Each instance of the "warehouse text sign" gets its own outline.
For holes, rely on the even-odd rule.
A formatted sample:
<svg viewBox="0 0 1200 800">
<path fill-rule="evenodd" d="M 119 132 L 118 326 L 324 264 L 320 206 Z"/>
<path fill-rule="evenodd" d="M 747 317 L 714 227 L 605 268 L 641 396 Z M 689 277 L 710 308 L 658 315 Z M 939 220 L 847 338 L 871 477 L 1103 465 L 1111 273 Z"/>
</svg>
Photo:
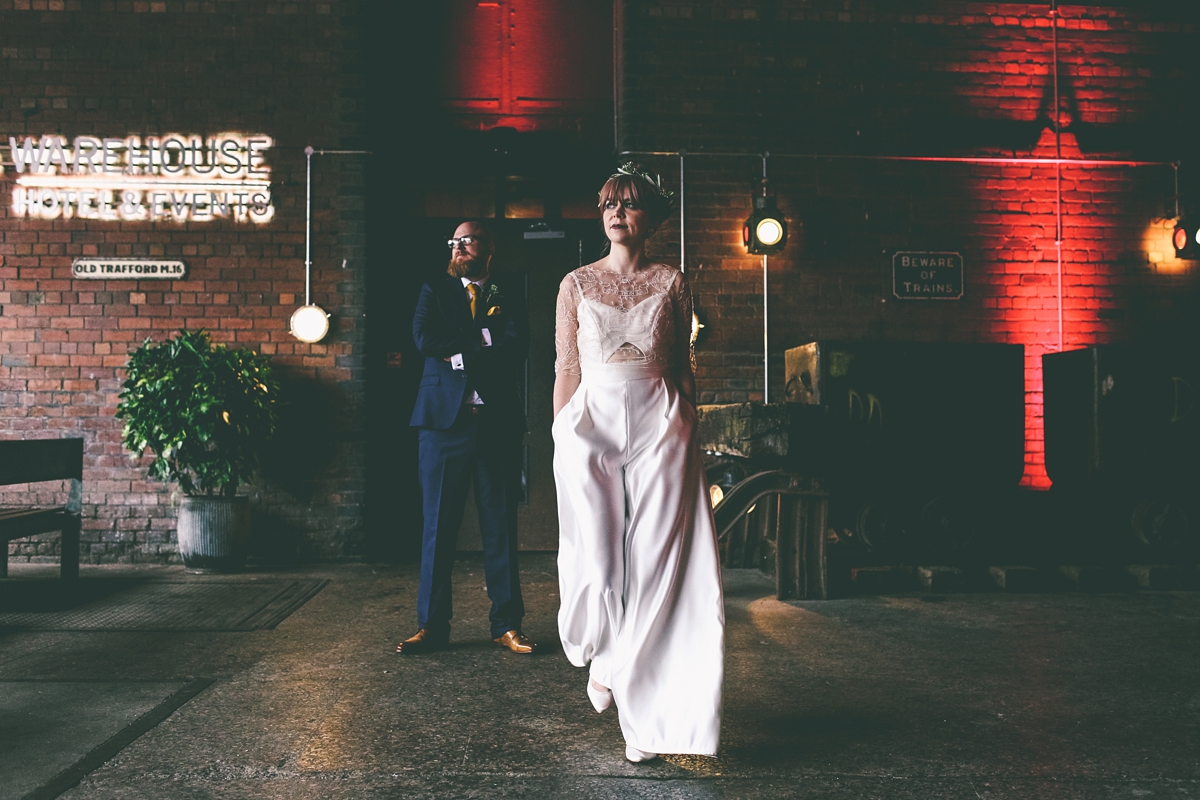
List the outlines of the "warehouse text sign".
<svg viewBox="0 0 1200 800">
<path fill-rule="evenodd" d="M 38 139 L 9 137 L 12 165 L 18 175 L 12 195 L 12 209 L 15 216 L 42 219 L 74 218 L 120 221 L 181 222 L 206 222 L 223 218 L 264 224 L 274 216 L 269 169 L 264 154 L 274 143 L 270 136 L 227 133 L 209 137 L 176 135 L 116 138 L 43 136 Z"/>
<path fill-rule="evenodd" d="M 72 277 L 76 279 L 116 280 L 127 279 L 183 279 L 186 274 L 186 268 L 183 262 L 179 260 L 81 257 L 74 260 L 72 264 Z"/>
<path fill-rule="evenodd" d="M 957 300 L 963 297 L 963 261 L 961 255 L 956 252 L 898 251 L 892 256 L 893 294 L 897 299 Z"/>
</svg>

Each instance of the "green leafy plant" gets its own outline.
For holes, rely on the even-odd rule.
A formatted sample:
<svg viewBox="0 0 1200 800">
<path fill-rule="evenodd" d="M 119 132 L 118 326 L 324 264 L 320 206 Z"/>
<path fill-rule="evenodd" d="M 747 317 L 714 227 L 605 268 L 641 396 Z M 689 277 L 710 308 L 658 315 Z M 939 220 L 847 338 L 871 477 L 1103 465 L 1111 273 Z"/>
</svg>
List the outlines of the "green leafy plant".
<svg viewBox="0 0 1200 800">
<path fill-rule="evenodd" d="M 116 416 L 125 420 L 123 444 L 137 457 L 149 449 L 155 457 L 149 468 L 150 476 L 167 482 L 177 482 L 186 494 L 234 496 L 240 483 L 247 481 L 258 463 L 258 454 L 275 432 L 278 389 L 266 357 L 249 350 L 214 345 L 207 331 L 184 331 L 162 344 L 147 340 L 130 355 Z"/>
</svg>

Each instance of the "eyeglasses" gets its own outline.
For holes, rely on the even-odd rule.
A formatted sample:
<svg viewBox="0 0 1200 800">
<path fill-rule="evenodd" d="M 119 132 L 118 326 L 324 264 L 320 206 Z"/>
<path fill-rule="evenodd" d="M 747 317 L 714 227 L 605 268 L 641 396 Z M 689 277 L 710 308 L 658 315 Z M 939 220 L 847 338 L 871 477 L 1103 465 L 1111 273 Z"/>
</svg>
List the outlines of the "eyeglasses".
<svg viewBox="0 0 1200 800">
<path fill-rule="evenodd" d="M 466 247 L 479 242 L 483 240 L 481 237 L 473 235 L 466 235 L 464 236 L 452 238 L 447 241 L 448 247 L 452 250 L 456 248 L 456 246 Z"/>
</svg>

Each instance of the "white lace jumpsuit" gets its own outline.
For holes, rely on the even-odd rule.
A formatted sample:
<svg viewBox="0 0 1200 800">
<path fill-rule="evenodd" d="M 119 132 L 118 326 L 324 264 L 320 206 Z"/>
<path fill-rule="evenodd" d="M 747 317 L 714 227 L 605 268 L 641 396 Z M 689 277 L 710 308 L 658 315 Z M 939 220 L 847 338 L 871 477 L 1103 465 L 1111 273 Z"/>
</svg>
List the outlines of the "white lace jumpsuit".
<svg viewBox="0 0 1200 800">
<path fill-rule="evenodd" d="M 557 372 L 580 375 L 581 385 L 554 421 L 554 472 L 557 486 L 560 528 L 559 570 L 561 605 L 557 622 L 566 657 L 576 666 L 590 665 L 590 677 L 612 689 L 626 743 L 643 751 L 715 755 L 719 739 L 723 669 L 723 601 L 713 519 L 697 441 L 695 409 L 679 393 L 675 376 L 692 368 L 690 341 L 692 302 L 688 284 L 678 269 L 656 265 L 631 275 L 619 275 L 587 266 L 570 273 L 560 285 L 556 320 Z"/>
</svg>

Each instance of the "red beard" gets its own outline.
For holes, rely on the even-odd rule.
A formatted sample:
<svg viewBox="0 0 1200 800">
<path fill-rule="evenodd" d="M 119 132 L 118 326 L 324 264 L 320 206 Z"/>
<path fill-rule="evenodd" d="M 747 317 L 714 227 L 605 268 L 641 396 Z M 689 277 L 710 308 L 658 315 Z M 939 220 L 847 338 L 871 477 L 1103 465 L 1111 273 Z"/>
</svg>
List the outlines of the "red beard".
<svg viewBox="0 0 1200 800">
<path fill-rule="evenodd" d="M 459 256 L 455 254 L 450 259 L 447 266 L 447 272 L 451 275 L 458 278 L 469 277 L 469 278 L 480 277 L 486 273 L 486 257 L 479 257 Z"/>
</svg>

